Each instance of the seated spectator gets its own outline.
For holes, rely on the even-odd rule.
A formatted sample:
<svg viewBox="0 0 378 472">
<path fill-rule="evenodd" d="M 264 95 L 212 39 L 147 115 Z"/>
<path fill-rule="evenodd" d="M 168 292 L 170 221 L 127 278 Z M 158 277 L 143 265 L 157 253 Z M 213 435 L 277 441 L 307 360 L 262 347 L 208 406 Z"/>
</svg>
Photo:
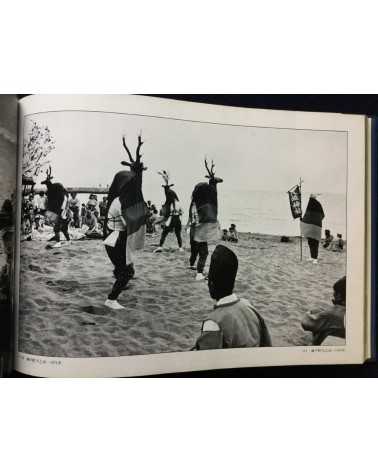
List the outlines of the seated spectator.
<svg viewBox="0 0 378 472">
<path fill-rule="evenodd" d="M 227 229 L 223 229 L 222 232 L 223 230 L 222 234 L 222 238 L 220 238 L 224 241 L 228 241 L 229 239 L 229 234 Z"/>
<path fill-rule="evenodd" d="M 245 299 L 237 297 L 233 292 L 235 280 L 238 268 L 238 258 L 227 246 L 218 245 L 212 254 L 208 277 L 208 284 L 210 296 L 217 301 L 214 310 L 208 319 L 203 322 L 201 335 L 196 342 L 195 349 L 200 350 L 213 349 L 254 347 L 271 346 L 271 338 L 264 321 L 255 308 Z"/>
<path fill-rule="evenodd" d="M 22 204 L 22 232 L 26 237 L 27 241 L 32 239 L 32 234 L 35 216 L 34 196 L 31 192 L 29 195 L 24 197 Z"/>
<path fill-rule="evenodd" d="M 150 202 L 152 201 L 147 201 L 146 208 L 147 215 L 146 218 L 146 233 L 148 234 L 152 234 L 156 232 L 155 225 L 154 220 L 155 222 L 155 215 L 157 212 L 156 207 Z"/>
<path fill-rule="evenodd" d="M 40 231 L 41 232 L 42 230 L 43 232 L 45 219 L 41 211 L 42 210 L 36 210 L 34 219 L 35 223 L 35 229 Z"/>
<path fill-rule="evenodd" d="M 236 229 L 236 225 L 232 223 L 229 229 L 229 239 L 227 239 L 231 242 L 238 242 L 238 234 Z"/>
<path fill-rule="evenodd" d="M 336 246 L 338 251 L 343 251 L 344 247 L 344 242 L 342 238 L 342 234 L 337 234 Z"/>
<path fill-rule="evenodd" d="M 35 210 L 41 214 L 43 216 L 45 215 L 47 207 L 47 196 L 44 191 L 40 191 L 35 197 L 34 200 Z"/>
<path fill-rule="evenodd" d="M 336 240 L 333 240 L 327 249 L 333 252 L 342 252 L 344 248 L 344 242 L 342 238 L 342 234 L 337 234 L 337 236 Z"/>
<path fill-rule="evenodd" d="M 333 240 L 334 238 L 329 229 L 326 229 L 325 232 L 325 239 L 323 245 L 324 248 L 328 248 Z"/>
<path fill-rule="evenodd" d="M 313 338 L 313 345 L 321 345 L 329 335 L 345 339 L 345 325 L 346 303 L 346 277 L 344 276 L 335 283 L 333 287 L 334 293 L 333 301 L 334 306 L 327 310 L 312 310 L 307 314 L 305 316 L 302 322 L 302 326 L 304 330 L 312 332 Z"/>
<path fill-rule="evenodd" d="M 96 212 L 91 205 L 87 204 L 86 209 L 86 211 L 84 219 L 84 223 L 88 228 L 86 232 L 86 234 L 96 232 L 96 234 L 99 230 L 98 225 L 98 221 Z"/>
<path fill-rule="evenodd" d="M 77 196 L 77 192 L 70 192 L 70 197 L 68 202 L 69 208 L 72 213 L 72 221 L 73 225 L 76 229 L 80 227 L 80 202 Z"/>
<path fill-rule="evenodd" d="M 99 212 L 97 196 L 95 194 L 91 194 L 87 203 L 87 211 L 88 209 L 93 212 L 96 218 L 96 221 L 99 217 Z"/>
<path fill-rule="evenodd" d="M 103 224 L 107 214 L 107 209 L 108 201 L 106 196 L 104 196 L 102 200 L 99 204 L 99 212 L 100 216 L 99 221 L 100 219 L 101 224 Z"/>
<path fill-rule="evenodd" d="M 81 219 L 80 223 L 80 227 L 82 227 L 84 223 L 85 225 L 86 209 L 86 205 L 83 203 L 82 202 L 80 213 L 80 219 Z"/>
</svg>

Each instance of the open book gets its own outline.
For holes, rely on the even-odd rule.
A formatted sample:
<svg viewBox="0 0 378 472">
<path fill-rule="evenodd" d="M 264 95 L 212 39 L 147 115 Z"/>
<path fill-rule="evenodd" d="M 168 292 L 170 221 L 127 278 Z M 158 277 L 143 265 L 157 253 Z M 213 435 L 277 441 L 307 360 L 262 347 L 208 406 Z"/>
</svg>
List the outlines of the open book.
<svg viewBox="0 0 378 472">
<path fill-rule="evenodd" d="M 376 121 L 365 116 L 233 108 L 138 96 L 61 96 L 30 96 L 18 101 L 18 124 L 13 112 L 14 134 L 1 122 L 0 144 L 8 142 L 8 156 L 15 152 L 6 186 L 1 186 L 2 230 L 8 243 L 3 264 L 13 265 L 13 271 L 5 270 L 12 297 L 11 305 L 15 320 L 14 367 L 20 372 L 37 376 L 125 376 L 239 367 L 320 364 L 359 364 L 374 356 L 371 285 L 371 170 Z M 16 208 L 16 240 L 10 245 L 11 224 L 8 216 L 13 203 Z M 12 176 L 17 164 L 18 177 Z"/>
</svg>

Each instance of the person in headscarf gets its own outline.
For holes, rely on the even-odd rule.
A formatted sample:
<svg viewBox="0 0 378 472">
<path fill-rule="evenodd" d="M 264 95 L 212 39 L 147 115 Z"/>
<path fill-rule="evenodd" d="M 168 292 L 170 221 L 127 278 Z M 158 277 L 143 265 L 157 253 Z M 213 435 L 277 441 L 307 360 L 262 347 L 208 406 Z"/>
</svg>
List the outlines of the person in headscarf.
<svg viewBox="0 0 378 472">
<path fill-rule="evenodd" d="M 160 240 L 159 247 L 154 251 L 155 253 L 162 252 L 164 243 L 169 233 L 174 232 L 176 236 L 180 252 L 184 252 L 182 245 L 182 239 L 181 235 L 182 225 L 181 220 L 182 210 L 179 204 L 179 199 L 176 193 L 170 188 L 175 184 L 169 184 L 169 175 L 166 171 L 158 172 L 163 178 L 165 185 L 163 185 L 166 199 L 163 208 L 163 213 L 161 222 L 163 229 Z"/>
<path fill-rule="evenodd" d="M 205 167 L 209 174 L 205 177 L 209 179 L 208 183 L 204 182 L 197 184 L 193 190 L 187 226 L 190 230 L 190 236 L 191 254 L 189 262 L 189 268 L 197 271 L 196 281 L 201 281 L 205 279 L 204 270 L 208 254 L 208 241 L 217 241 L 221 239 L 221 232 L 219 223 L 217 219 L 218 211 L 217 184 L 223 182 L 222 178 L 215 177 L 214 162 L 210 169 L 205 158 Z M 198 257 L 197 267 L 194 266 Z"/>
<path fill-rule="evenodd" d="M 272 346 L 271 339 L 268 329 L 264 320 L 247 299 L 240 298 L 233 293 L 235 281 L 238 269 L 238 259 L 234 252 L 223 245 L 218 245 L 212 254 L 208 278 L 208 286 L 210 295 L 216 302 L 213 312 L 203 323 L 200 337 L 196 340 L 195 349 L 199 350 L 232 348 L 265 347 Z"/>
<path fill-rule="evenodd" d="M 112 309 L 120 309 L 124 308 L 117 300 L 122 291 L 126 289 L 128 282 L 134 275 L 133 252 L 144 248 L 146 216 L 146 212 L 142 190 L 142 175 L 146 168 L 141 161 L 140 149 L 143 143 L 139 135 L 135 161 L 126 145 L 125 138 L 123 138 L 123 144 L 131 162 L 122 161 L 123 165 L 130 167 L 130 171 L 121 171 L 116 174 L 109 189 L 106 215 L 104 225 L 104 243 L 107 254 L 114 266 L 114 272 L 115 282 L 104 305 Z"/>
<path fill-rule="evenodd" d="M 316 265 L 318 262 L 318 258 L 319 244 L 321 240 L 322 222 L 325 216 L 322 206 L 317 199 L 317 195 L 311 193 L 309 200 L 306 211 L 301 221 L 301 230 L 302 236 L 307 238 L 311 256 L 308 260 Z"/>
</svg>

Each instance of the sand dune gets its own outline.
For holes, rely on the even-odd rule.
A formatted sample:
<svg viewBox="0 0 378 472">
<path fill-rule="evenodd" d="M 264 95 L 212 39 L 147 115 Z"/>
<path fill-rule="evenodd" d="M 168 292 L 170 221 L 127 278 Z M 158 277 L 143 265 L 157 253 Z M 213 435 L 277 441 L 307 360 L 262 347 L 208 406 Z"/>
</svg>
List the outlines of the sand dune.
<svg viewBox="0 0 378 472">
<path fill-rule="evenodd" d="M 194 281 L 195 273 L 187 269 L 189 249 L 179 254 L 174 237 L 169 235 L 163 254 L 153 254 L 159 238 L 147 238 L 145 249 L 136 256 L 136 278 L 130 282 L 130 288 L 121 294 L 120 301 L 127 309 L 113 312 L 102 305 L 112 285 L 112 266 L 106 255 L 101 240 L 77 240 L 58 249 L 45 250 L 46 241 L 23 241 L 21 252 L 21 285 L 19 350 L 26 353 L 47 356 L 80 357 L 117 356 L 184 351 L 191 349 L 200 331 L 201 324 L 211 310 L 213 303 L 209 296 L 206 283 Z M 239 257 L 239 270 L 235 292 L 251 301 L 265 319 L 275 346 L 310 345 L 311 337 L 301 329 L 300 321 L 308 309 L 331 304 L 333 283 L 345 273 L 346 254 L 337 254 L 321 250 L 319 266 L 299 261 L 299 240 L 280 244 L 279 237 L 247 234 L 241 234 L 239 244 L 229 245 Z M 306 243 L 304 254 L 308 258 Z"/>
</svg>

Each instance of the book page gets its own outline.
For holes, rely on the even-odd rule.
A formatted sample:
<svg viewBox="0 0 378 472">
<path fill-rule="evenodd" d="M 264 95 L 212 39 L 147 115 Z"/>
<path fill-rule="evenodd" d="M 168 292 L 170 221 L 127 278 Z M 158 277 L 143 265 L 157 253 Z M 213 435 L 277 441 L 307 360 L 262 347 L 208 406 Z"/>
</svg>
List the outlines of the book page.
<svg viewBox="0 0 378 472">
<path fill-rule="evenodd" d="M 242 109 L 181 102 L 144 97 L 142 96 L 34 96 L 21 100 L 19 195 L 19 259 L 18 352 L 16 369 L 29 374 L 43 376 L 124 376 L 238 367 L 285 365 L 361 363 L 365 360 L 365 120 L 364 116 Z M 220 327 L 206 332 L 206 326 Z"/>
<path fill-rule="evenodd" d="M 13 359 L 13 331 L 14 321 L 12 313 L 12 304 L 11 295 L 13 260 L 14 236 L 13 211 L 16 188 L 17 146 L 17 115 L 18 101 L 16 95 L 0 95 L 0 177 L 1 181 L 0 190 L 0 314 L 0 377 L 10 372 L 12 367 Z"/>
<path fill-rule="evenodd" d="M 372 261 L 373 254 L 372 253 L 372 186 L 372 127 L 371 118 L 366 118 L 366 191 L 366 232 L 365 236 L 366 240 L 365 253 L 365 313 L 366 317 L 365 326 L 365 355 L 368 360 L 375 356 L 375 350 L 373 347 L 374 337 L 373 333 L 372 314 L 374 311 L 372 295 L 373 285 L 372 272 L 373 268 Z"/>
</svg>

